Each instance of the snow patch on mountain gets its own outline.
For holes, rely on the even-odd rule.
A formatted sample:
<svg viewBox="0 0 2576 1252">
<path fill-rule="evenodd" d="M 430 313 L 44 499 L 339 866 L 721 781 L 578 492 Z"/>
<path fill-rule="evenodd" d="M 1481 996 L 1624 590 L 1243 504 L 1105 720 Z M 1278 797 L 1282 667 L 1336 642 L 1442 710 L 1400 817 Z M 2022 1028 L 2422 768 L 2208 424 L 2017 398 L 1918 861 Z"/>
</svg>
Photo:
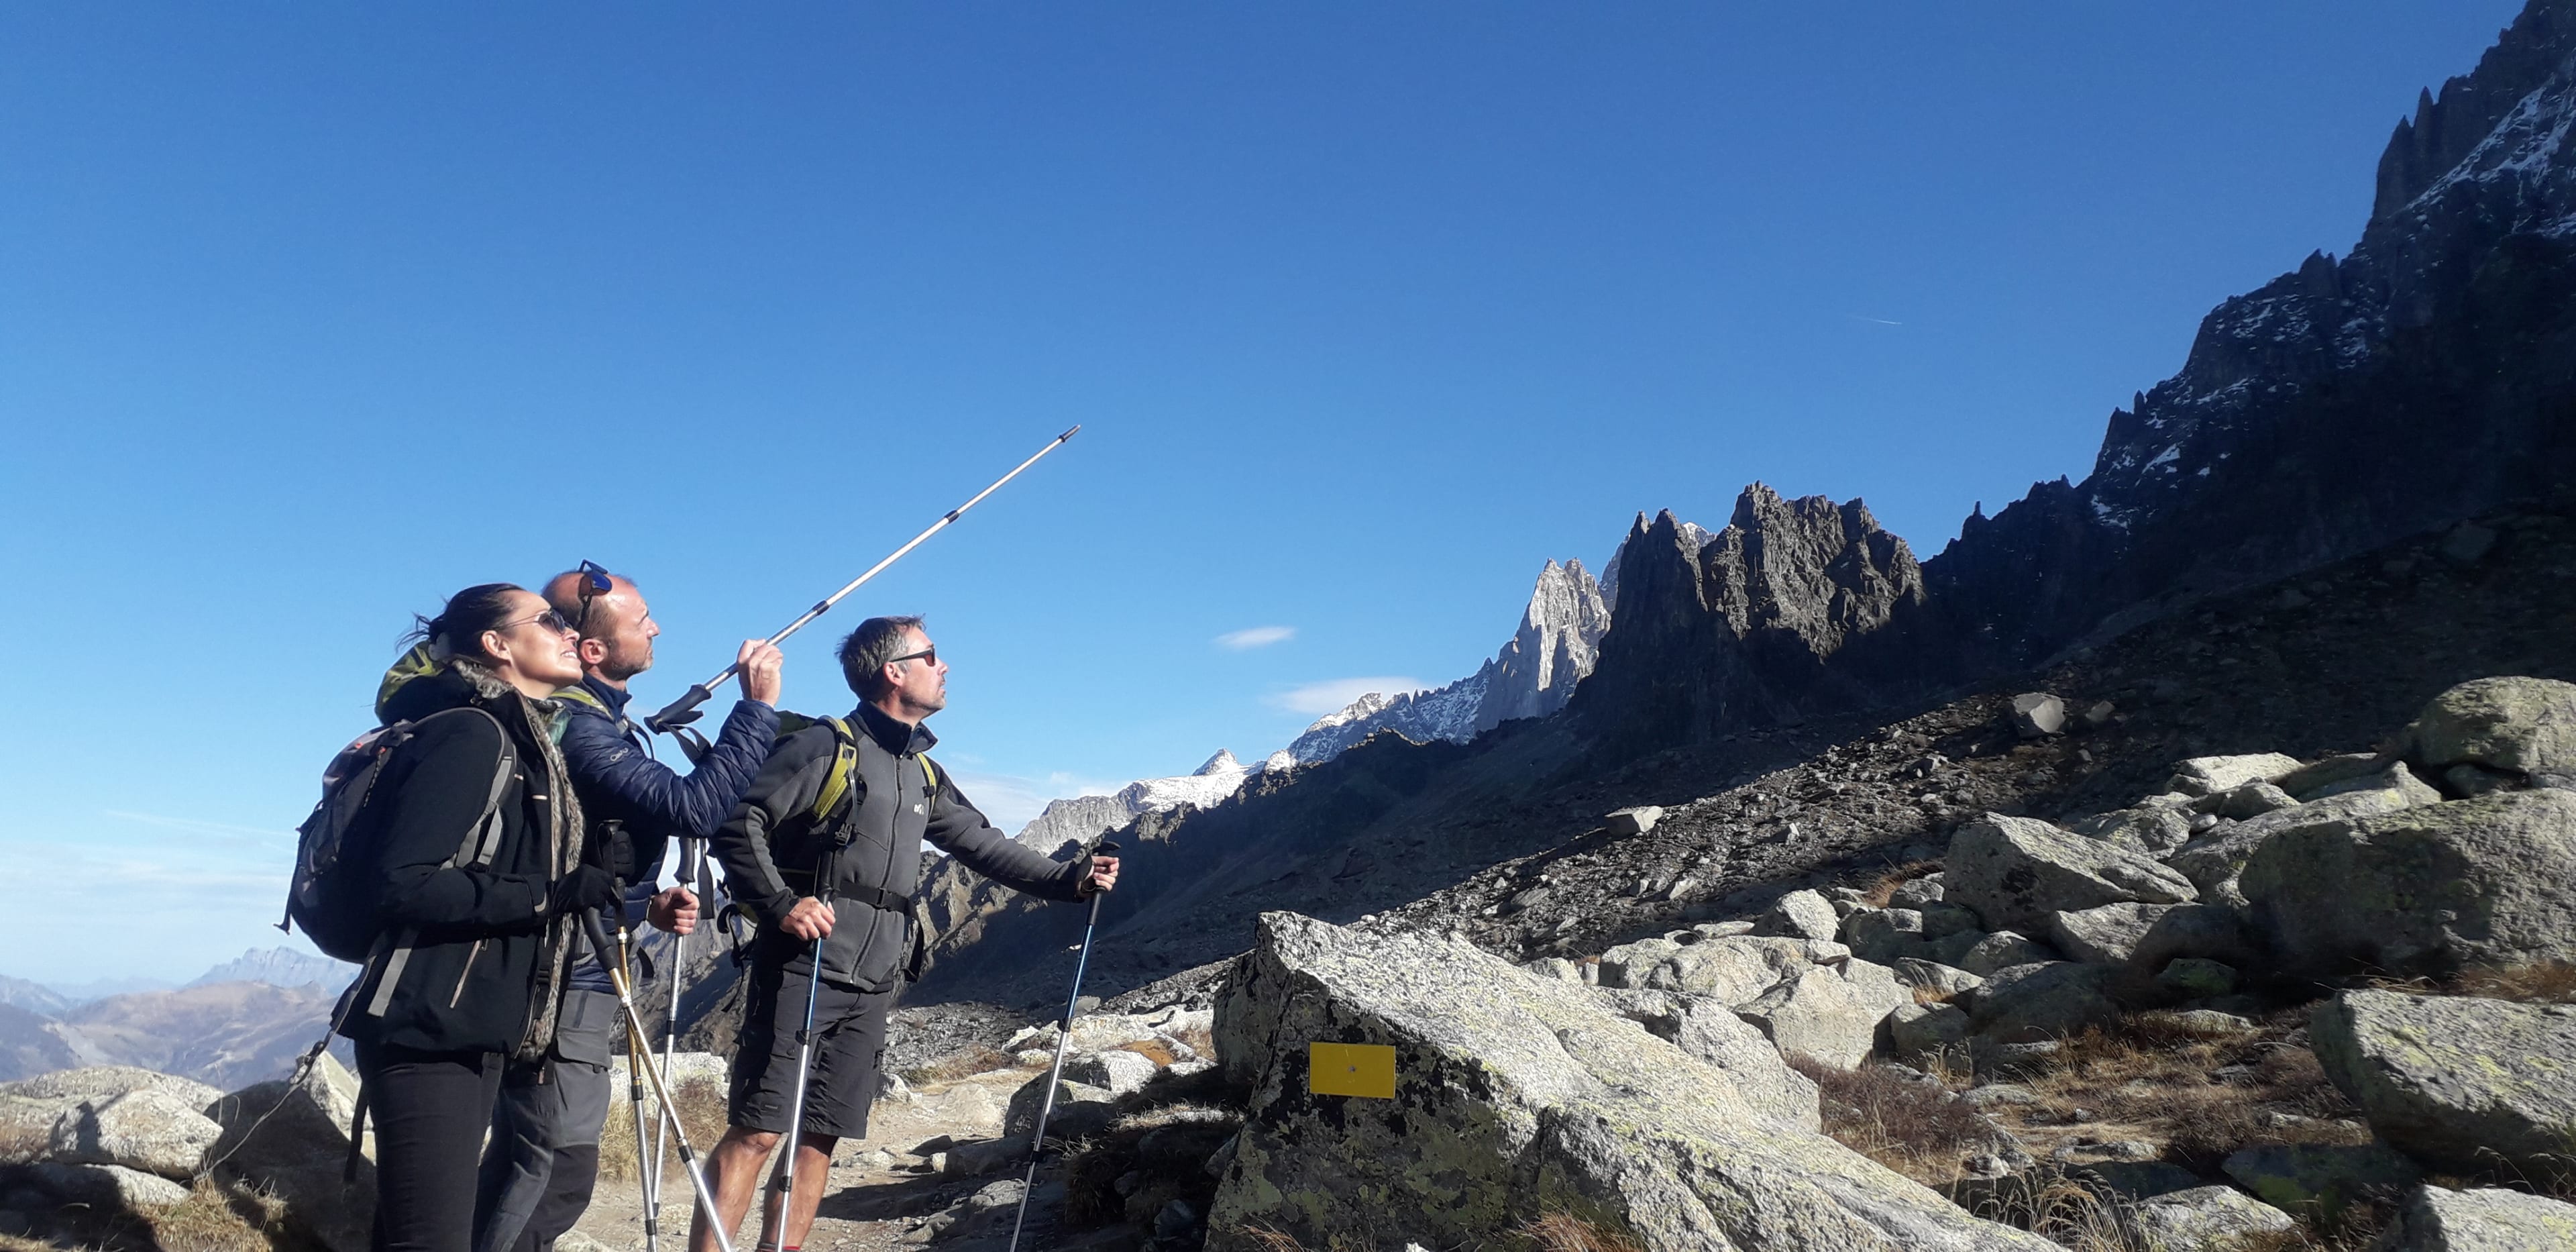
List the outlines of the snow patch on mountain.
<svg viewBox="0 0 2576 1252">
<path fill-rule="evenodd" d="M 1110 795 L 1088 795 L 1055 800 L 1014 837 L 1017 842 L 1042 852 L 1052 852 L 1068 841 L 1087 841 L 1103 833 L 1121 828 L 1143 815 L 1186 806 L 1202 808 L 1215 805 L 1235 793 L 1255 771 L 1242 764 L 1227 750 L 1222 749 L 1189 775 L 1139 780 Z"/>
</svg>

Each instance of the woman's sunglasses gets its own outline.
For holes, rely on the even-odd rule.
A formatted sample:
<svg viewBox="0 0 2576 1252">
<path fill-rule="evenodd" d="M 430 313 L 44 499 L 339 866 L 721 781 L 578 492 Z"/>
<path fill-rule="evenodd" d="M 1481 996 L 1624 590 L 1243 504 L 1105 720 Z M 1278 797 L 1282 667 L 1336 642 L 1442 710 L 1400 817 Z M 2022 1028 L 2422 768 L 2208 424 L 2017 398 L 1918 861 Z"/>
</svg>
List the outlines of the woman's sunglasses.
<svg viewBox="0 0 2576 1252">
<path fill-rule="evenodd" d="M 504 633 L 521 625 L 533 623 L 539 624 L 549 630 L 560 633 L 574 629 L 557 610 L 549 608 L 545 612 L 530 618 L 508 623 L 492 628 L 493 633 Z"/>
</svg>

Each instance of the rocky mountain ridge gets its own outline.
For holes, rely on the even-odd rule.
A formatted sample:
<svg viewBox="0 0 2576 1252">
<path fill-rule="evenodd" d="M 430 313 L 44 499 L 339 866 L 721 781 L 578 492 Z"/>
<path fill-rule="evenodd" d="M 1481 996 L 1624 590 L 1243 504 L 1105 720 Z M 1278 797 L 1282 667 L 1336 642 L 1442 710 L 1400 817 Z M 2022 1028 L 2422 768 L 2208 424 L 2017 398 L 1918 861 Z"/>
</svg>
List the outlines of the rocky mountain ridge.
<svg viewBox="0 0 2576 1252">
<path fill-rule="evenodd" d="M 1473 674 L 1435 690 L 1404 693 L 1371 693 L 1310 725 L 1285 751 L 1300 765 L 1322 762 L 1385 730 L 1414 742 L 1465 742 L 1507 720 L 1548 716 L 1564 706 L 1582 680 L 1592 672 L 1600 643 L 1610 626 L 1610 611 L 1602 588 L 1578 560 L 1549 561 L 1543 566 L 1515 636 Z"/>
<path fill-rule="evenodd" d="M 1719 533 L 1665 515 L 1640 521 L 1618 553 L 1613 622 L 1563 716 L 1506 723 L 1467 744 L 1379 738 L 1190 814 L 1139 819 L 1132 878 L 1104 913 L 1103 973 L 1137 979 L 1215 955 L 1248 912 L 1285 906 L 1337 919 L 1405 903 L 1509 858 L 1580 835 L 1609 807 L 1716 793 L 1796 759 L 1790 748 L 1823 727 L 1875 727 L 1980 698 L 1981 685 L 2112 640 L 2144 639 L 2171 653 L 2171 681 L 2186 691 L 2368 656 L 2411 701 L 2480 648 L 2540 653 L 2531 674 L 2563 665 L 2506 603 L 2515 594 L 2555 603 L 2557 570 L 2498 518 L 2560 518 L 2576 500 L 2576 251 L 2562 134 L 2576 77 L 2576 0 L 2535 0 L 2478 68 L 2393 141 L 2391 150 L 2462 154 L 2451 171 L 2397 180 L 2413 194 L 2367 227 L 2362 246 L 2339 264 L 2321 260 L 2212 312 L 2184 370 L 2108 422 L 2096 471 L 2082 484 L 2045 484 L 1993 517 L 1975 516 L 1940 556 L 1921 561 L 1856 501 L 1788 500 L 1755 483 Z M 2371 581 L 2371 560 L 2413 572 L 2376 578 L 2404 590 L 2426 584 L 2425 564 L 2493 559 L 2522 572 L 2519 586 L 2472 581 L 2452 606 L 2396 595 L 2373 608 L 2408 621 L 2429 653 L 2389 655 L 2355 626 L 2285 614 L 2256 635 L 2273 641 L 2234 661 L 2273 668 L 2219 673 L 2189 614 L 2259 587 L 2286 602 L 2318 599 L 2302 580 L 2338 561 L 2336 587 Z M 968 918 L 923 994 L 1014 1001 L 1024 973 L 1075 938 L 1051 913 L 1026 910 Z M 2493 117 L 2486 135 L 2462 141 L 2452 131 Z M 1871 837 L 1919 827 L 1914 809 Z M 1722 842 L 1782 833 L 1735 829 Z"/>
</svg>

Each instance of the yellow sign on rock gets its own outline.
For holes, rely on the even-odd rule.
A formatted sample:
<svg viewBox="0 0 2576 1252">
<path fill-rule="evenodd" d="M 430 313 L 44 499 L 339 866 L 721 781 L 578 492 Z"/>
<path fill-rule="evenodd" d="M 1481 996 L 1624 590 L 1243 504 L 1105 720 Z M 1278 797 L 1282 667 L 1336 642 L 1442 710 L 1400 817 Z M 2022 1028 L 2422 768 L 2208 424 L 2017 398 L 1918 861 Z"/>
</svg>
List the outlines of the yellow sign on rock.
<svg viewBox="0 0 2576 1252">
<path fill-rule="evenodd" d="M 1313 1042 L 1310 1046 L 1310 1091 L 1314 1094 L 1390 1099 L 1395 1096 L 1395 1049 L 1388 1045 L 1344 1044 Z"/>
</svg>

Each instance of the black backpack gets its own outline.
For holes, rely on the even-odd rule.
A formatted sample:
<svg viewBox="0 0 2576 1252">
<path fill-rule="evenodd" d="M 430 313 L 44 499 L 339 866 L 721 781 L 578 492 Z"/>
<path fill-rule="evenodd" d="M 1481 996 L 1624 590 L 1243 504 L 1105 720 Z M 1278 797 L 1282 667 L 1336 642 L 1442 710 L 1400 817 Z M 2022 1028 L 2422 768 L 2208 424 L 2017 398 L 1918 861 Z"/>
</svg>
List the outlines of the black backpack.
<svg viewBox="0 0 2576 1252">
<path fill-rule="evenodd" d="M 369 805 L 376 781 L 395 752 L 417 736 L 421 727 L 434 718 L 469 712 L 497 722 L 488 711 L 470 706 L 439 711 L 417 721 L 399 721 L 366 733 L 336 755 L 323 773 L 323 796 L 299 829 L 299 849 L 280 930 L 296 925 L 325 955 L 355 963 L 370 963 L 384 937 L 366 880 L 374 866 L 373 849 L 365 846 L 380 816 Z M 478 820 L 469 826 L 450 865 L 488 864 L 496 850 L 501 823 L 498 804 L 515 767 L 515 752 L 505 730 L 492 783 Z"/>
</svg>

